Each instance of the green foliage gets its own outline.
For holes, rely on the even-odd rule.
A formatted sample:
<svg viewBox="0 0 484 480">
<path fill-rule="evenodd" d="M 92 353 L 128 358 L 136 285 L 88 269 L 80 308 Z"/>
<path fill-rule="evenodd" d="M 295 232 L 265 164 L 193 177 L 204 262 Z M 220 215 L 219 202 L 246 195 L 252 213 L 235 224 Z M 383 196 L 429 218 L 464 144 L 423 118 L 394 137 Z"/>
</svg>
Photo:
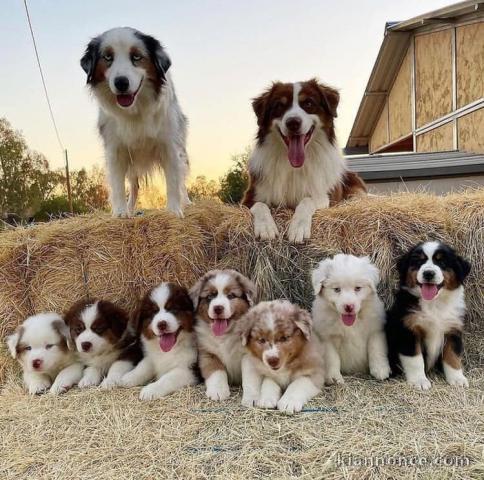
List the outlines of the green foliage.
<svg viewBox="0 0 484 480">
<path fill-rule="evenodd" d="M 244 193 L 248 186 L 248 180 L 247 165 L 251 152 L 248 147 L 243 153 L 235 155 L 232 158 L 233 165 L 225 175 L 220 180 L 220 188 L 218 194 L 218 196 L 222 202 L 231 204 L 238 203 L 242 200 Z"/>
<path fill-rule="evenodd" d="M 62 195 L 56 196 L 43 201 L 34 216 L 34 220 L 37 222 L 43 222 L 58 218 L 62 218 L 71 215 L 67 196 Z M 77 200 L 73 200 L 73 206 L 74 214 L 82 214 L 89 212 L 88 208 Z"/>
<path fill-rule="evenodd" d="M 196 201 L 204 199 L 210 199 L 217 198 L 219 188 L 217 182 L 214 180 L 208 180 L 205 176 L 201 175 L 196 177 L 195 181 L 191 183 L 188 189 L 189 198 L 193 201 Z"/>
</svg>

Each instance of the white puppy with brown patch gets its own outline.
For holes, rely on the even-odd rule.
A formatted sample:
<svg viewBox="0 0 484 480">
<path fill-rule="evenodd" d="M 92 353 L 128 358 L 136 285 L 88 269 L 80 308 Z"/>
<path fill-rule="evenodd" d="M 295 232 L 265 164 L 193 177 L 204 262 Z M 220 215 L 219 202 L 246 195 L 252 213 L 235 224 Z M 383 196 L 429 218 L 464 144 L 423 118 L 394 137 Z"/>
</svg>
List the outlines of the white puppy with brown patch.
<svg viewBox="0 0 484 480">
<path fill-rule="evenodd" d="M 110 188 L 113 216 L 124 217 L 134 213 L 139 187 L 139 180 L 157 170 L 163 170 L 166 180 L 168 210 L 181 217 L 184 206 L 189 203 L 185 182 L 188 171 L 188 159 L 186 151 L 187 120 L 179 105 L 169 70 L 172 61 L 158 39 L 128 27 L 110 29 L 91 40 L 81 60 L 81 65 L 87 75 L 87 84 L 100 105 L 98 127 L 104 143 L 107 169 L 107 177 Z M 129 183 L 129 202 L 126 201 L 125 182 L 127 176 Z"/>
<path fill-rule="evenodd" d="M 72 350 L 71 342 L 69 336 L 69 331 L 61 316 L 55 313 L 49 312 L 35 315 L 27 318 L 18 328 L 15 333 L 7 337 L 7 344 L 12 357 L 16 359 L 22 367 L 25 386 L 30 394 L 38 394 L 47 391 L 53 394 L 63 393 L 79 382 L 82 376 L 83 367 Z"/>
<path fill-rule="evenodd" d="M 276 408 L 288 414 L 299 412 L 308 401 L 319 393 L 324 383 L 324 367 L 320 343 L 311 333 L 312 322 L 309 313 L 287 301 L 278 300 L 269 302 L 262 302 L 248 312 L 238 329 L 247 353 L 242 359 L 243 405 L 264 408 Z"/>
<path fill-rule="evenodd" d="M 324 259 L 312 273 L 312 280 L 315 297 L 312 308 L 315 332 L 319 335 L 324 344 L 327 383 L 344 383 L 342 373 L 349 374 L 370 372 L 372 376 L 380 380 L 388 378 L 390 372 L 384 328 L 385 322 L 385 313 L 384 306 L 377 293 L 377 286 L 379 282 L 379 271 L 368 257 L 357 257 L 352 255 L 338 254 L 332 258 Z"/>
<path fill-rule="evenodd" d="M 256 294 L 256 287 L 251 281 L 241 274 L 233 270 L 213 270 L 205 274 L 190 290 L 190 294 L 195 307 L 196 321 L 195 328 L 199 350 L 199 366 L 206 385 L 206 393 L 209 398 L 216 401 L 221 401 L 230 397 L 229 385 L 240 385 L 241 379 L 241 361 L 244 351 L 241 344 L 239 335 L 235 332 L 236 326 L 244 315 L 255 302 Z"/>
</svg>

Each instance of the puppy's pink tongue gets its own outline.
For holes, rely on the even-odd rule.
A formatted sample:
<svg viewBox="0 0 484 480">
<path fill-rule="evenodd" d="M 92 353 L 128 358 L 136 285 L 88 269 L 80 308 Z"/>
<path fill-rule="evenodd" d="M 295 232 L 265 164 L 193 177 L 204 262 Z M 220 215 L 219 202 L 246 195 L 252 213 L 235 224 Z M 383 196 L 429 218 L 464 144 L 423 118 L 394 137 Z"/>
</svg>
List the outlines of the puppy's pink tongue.
<svg viewBox="0 0 484 480">
<path fill-rule="evenodd" d="M 168 333 L 166 334 L 162 334 L 159 341 L 160 347 L 161 348 L 163 352 L 168 352 L 172 349 L 176 342 L 176 334 L 174 333 Z"/>
<path fill-rule="evenodd" d="M 121 94 L 116 96 L 118 104 L 123 107 L 128 107 L 133 103 L 134 99 L 134 95 L 130 94 Z"/>
<path fill-rule="evenodd" d="M 433 284 L 425 283 L 421 285 L 421 293 L 424 300 L 433 300 L 436 296 L 438 293 L 438 289 L 437 285 Z"/>
<path fill-rule="evenodd" d="M 288 137 L 288 158 L 290 162 L 293 167 L 297 168 L 301 167 L 304 163 L 305 159 L 305 154 L 304 135 L 294 135 Z"/>
<path fill-rule="evenodd" d="M 342 313 L 341 318 L 343 322 L 346 326 L 352 326 L 356 319 L 356 314 L 343 314 Z"/>
<path fill-rule="evenodd" d="M 216 319 L 212 324 L 212 330 L 215 336 L 223 336 L 228 327 L 228 320 L 226 319 Z"/>
</svg>

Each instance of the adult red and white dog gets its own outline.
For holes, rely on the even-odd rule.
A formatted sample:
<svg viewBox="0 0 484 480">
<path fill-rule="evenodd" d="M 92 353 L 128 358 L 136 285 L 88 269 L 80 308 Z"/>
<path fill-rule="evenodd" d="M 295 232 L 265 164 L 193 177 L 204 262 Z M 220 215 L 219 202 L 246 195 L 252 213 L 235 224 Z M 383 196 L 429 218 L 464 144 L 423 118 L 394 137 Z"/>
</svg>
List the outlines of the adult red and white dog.
<svg viewBox="0 0 484 480">
<path fill-rule="evenodd" d="M 365 184 L 358 175 L 348 170 L 336 141 L 334 123 L 340 98 L 337 91 L 313 79 L 304 82 L 290 83 L 275 83 L 261 95 L 255 99 L 252 104 L 258 122 L 257 143 L 248 164 L 250 183 L 242 203 L 252 210 L 256 238 L 272 239 L 280 234 L 268 207 L 286 207 L 296 209 L 287 233 L 290 242 L 301 243 L 310 237 L 312 217 L 316 209 L 325 208 L 352 196 L 366 193 Z"/>
<path fill-rule="evenodd" d="M 100 106 L 98 124 L 100 134 L 104 142 L 113 216 L 122 217 L 133 214 L 139 190 L 139 178 L 148 175 L 157 169 L 162 169 L 165 173 L 167 193 L 167 208 L 178 216 L 183 216 L 183 208 L 189 202 L 185 184 L 185 179 L 188 172 L 188 159 L 186 151 L 186 141 L 187 121 L 178 103 L 170 73 L 171 60 L 157 39 L 128 27 L 110 29 L 91 40 L 81 60 L 81 65 L 87 75 L 87 83 Z M 127 204 L 125 193 L 125 179 L 127 175 L 130 186 L 130 196 Z"/>
</svg>

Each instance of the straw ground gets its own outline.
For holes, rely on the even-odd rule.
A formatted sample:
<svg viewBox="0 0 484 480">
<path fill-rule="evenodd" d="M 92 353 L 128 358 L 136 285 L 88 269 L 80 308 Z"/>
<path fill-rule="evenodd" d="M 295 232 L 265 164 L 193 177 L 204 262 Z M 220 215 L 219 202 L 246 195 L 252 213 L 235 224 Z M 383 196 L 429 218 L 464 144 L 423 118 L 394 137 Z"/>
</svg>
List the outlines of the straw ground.
<svg viewBox="0 0 484 480">
<path fill-rule="evenodd" d="M 205 399 L 202 386 L 187 389 L 160 401 L 144 403 L 137 400 L 138 389 L 109 391 L 74 389 L 63 397 L 27 397 L 21 387 L 18 368 L 8 356 L 3 341 L 0 350 L 0 381 L 4 383 L 0 400 L 0 478 L 9 478 L 181 478 L 358 478 L 483 478 L 483 401 L 484 373 L 482 366 L 484 293 L 484 191 L 478 190 L 442 197 L 420 194 L 372 197 L 316 213 L 312 240 L 300 248 L 281 240 L 265 243 L 254 240 L 247 210 L 211 202 L 190 206 L 184 220 L 175 219 L 163 211 L 138 218 L 120 221 L 103 216 L 81 217 L 0 234 L 0 335 L 1 339 L 29 314 L 45 308 L 63 311 L 71 302 L 83 297 L 104 296 L 132 309 L 142 292 L 160 280 L 173 280 L 189 286 L 204 270 L 216 267 L 234 267 L 256 280 L 263 299 L 285 297 L 308 307 L 311 300 L 308 271 L 319 259 L 340 251 L 370 255 L 382 271 L 381 293 L 388 304 L 396 280 L 394 269 L 396 257 L 415 242 L 436 237 L 455 245 L 474 265 L 467 287 L 468 314 L 465 361 L 471 387 L 465 391 L 447 386 L 440 377 L 434 377 L 434 387 L 427 393 L 416 393 L 398 379 L 380 383 L 365 377 L 350 377 L 344 386 L 328 387 L 302 413 L 291 418 L 276 413 L 241 408 L 238 388 L 229 402 L 219 405 Z M 276 219 L 282 232 L 287 228 L 288 212 L 277 212 Z"/>
</svg>

